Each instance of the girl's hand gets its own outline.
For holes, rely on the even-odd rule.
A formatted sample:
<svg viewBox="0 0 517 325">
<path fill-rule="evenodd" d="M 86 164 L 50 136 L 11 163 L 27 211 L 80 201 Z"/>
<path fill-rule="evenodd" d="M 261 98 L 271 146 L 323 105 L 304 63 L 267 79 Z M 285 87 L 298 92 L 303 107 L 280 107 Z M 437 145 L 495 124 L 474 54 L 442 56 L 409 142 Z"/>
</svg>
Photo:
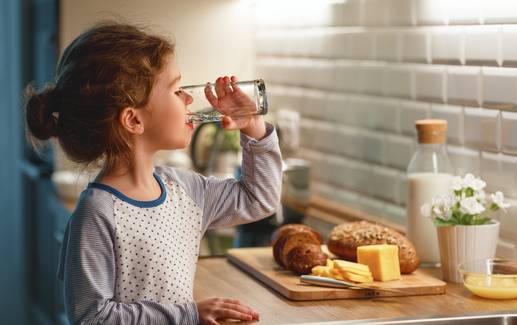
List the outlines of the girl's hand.
<svg viewBox="0 0 517 325">
<path fill-rule="evenodd" d="M 237 78 L 233 75 L 230 79 L 226 76 L 217 79 L 215 85 L 215 91 L 217 96 L 214 95 L 209 84 L 205 88 L 205 96 L 213 107 L 218 111 L 225 116 L 222 121 L 223 128 L 230 130 L 234 130 L 238 129 L 245 134 L 258 140 L 262 139 L 266 133 L 265 123 L 262 116 L 258 115 L 250 115 L 248 114 L 256 112 L 256 103 L 245 93 L 241 90 L 237 84 Z M 249 115 L 250 116 L 237 117 L 240 115 Z"/>
<path fill-rule="evenodd" d="M 233 299 L 217 298 L 209 298 L 204 300 L 197 302 L 197 306 L 201 324 L 206 325 L 218 325 L 217 320 L 233 319 L 237 320 L 246 321 L 259 320 L 259 314 L 250 308 L 242 304 L 237 300 Z"/>
</svg>

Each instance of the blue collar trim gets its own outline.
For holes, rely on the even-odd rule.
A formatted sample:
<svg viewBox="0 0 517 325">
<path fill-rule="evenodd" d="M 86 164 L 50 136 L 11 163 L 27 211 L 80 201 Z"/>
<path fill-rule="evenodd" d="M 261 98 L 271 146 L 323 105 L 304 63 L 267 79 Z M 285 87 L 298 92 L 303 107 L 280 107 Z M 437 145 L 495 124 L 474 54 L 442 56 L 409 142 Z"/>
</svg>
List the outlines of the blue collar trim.
<svg viewBox="0 0 517 325">
<path fill-rule="evenodd" d="M 106 191 L 114 195 L 120 199 L 128 203 L 137 207 L 144 208 L 148 208 L 155 207 L 161 204 L 165 201 L 166 197 L 166 189 L 160 177 L 154 172 L 153 175 L 159 184 L 161 191 L 160 197 L 154 200 L 148 201 L 141 201 L 132 199 L 128 197 L 116 189 L 108 185 L 100 183 L 93 182 L 88 184 L 88 188 L 95 188 Z"/>
</svg>

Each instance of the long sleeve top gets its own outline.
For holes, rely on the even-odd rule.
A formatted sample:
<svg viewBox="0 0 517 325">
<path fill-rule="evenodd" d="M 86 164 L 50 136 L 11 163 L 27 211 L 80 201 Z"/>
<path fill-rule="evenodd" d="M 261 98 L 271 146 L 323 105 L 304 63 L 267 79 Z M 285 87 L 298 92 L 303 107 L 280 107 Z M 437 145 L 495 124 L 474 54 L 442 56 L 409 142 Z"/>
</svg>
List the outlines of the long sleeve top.
<svg viewBox="0 0 517 325">
<path fill-rule="evenodd" d="M 78 204 L 69 221 L 65 231 L 58 272 L 58 277 L 64 281 L 66 314 L 72 324 L 199 324 L 199 316 L 193 297 L 193 283 L 201 239 L 208 228 L 232 226 L 257 221 L 274 213 L 280 201 L 282 161 L 276 133 L 272 125 L 267 124 L 267 136 L 259 141 L 241 134 L 241 145 L 243 149 L 242 172 L 240 180 L 206 177 L 191 171 L 178 170 L 171 167 L 156 167 L 154 176 L 161 188 L 161 197 L 151 201 L 136 201 L 106 184 L 92 183 L 82 192 Z"/>
</svg>

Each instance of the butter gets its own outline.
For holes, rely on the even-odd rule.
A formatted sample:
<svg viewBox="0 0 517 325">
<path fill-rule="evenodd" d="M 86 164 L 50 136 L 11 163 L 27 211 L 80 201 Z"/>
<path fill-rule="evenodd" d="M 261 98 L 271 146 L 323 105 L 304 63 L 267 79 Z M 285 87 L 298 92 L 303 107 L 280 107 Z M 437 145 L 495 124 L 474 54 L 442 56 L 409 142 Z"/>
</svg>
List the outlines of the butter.
<svg viewBox="0 0 517 325">
<path fill-rule="evenodd" d="M 358 263 L 368 265 L 374 279 L 378 281 L 386 281 L 397 280 L 401 278 L 398 254 L 398 245 L 389 245 L 383 244 L 381 245 L 375 245 L 361 246 L 357 248 L 357 257 Z"/>
</svg>

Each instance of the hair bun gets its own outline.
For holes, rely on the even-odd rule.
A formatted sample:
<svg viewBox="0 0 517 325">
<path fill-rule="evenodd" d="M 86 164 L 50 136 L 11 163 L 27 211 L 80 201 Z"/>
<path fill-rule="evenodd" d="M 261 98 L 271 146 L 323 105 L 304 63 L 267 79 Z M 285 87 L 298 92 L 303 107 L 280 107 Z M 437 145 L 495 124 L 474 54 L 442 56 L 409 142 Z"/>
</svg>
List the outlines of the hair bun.
<svg viewBox="0 0 517 325">
<path fill-rule="evenodd" d="M 46 140 L 52 137 L 57 137 L 57 118 L 53 113 L 58 111 L 57 109 L 56 96 L 56 91 L 54 86 L 49 86 L 39 93 L 29 86 L 26 92 L 26 97 L 27 99 L 25 108 L 26 114 L 26 121 L 29 129 L 33 136 L 40 140 Z"/>
</svg>

